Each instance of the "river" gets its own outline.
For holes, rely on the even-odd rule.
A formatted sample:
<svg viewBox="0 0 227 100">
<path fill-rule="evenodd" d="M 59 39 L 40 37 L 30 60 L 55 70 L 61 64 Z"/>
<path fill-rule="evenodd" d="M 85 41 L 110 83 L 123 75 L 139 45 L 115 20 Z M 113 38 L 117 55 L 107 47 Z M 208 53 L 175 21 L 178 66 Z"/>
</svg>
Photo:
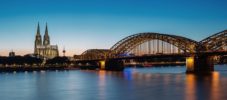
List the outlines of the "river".
<svg viewBox="0 0 227 100">
<path fill-rule="evenodd" d="M 213 73 L 205 75 L 184 74 L 186 69 L 184 66 L 172 67 L 165 67 L 143 68 L 128 68 L 123 71 L 125 72 L 98 71 L 84 70 L 60 71 L 50 71 L 32 72 L 28 72 L 0 73 L 0 100 L 227 100 L 227 65 L 216 65 Z"/>
</svg>

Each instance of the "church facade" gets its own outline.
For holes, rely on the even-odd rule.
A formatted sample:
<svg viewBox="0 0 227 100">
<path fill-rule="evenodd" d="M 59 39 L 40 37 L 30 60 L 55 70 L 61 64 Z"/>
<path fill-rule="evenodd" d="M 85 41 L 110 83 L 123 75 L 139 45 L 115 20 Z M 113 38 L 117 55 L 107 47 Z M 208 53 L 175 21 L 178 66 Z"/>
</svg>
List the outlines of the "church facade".
<svg viewBox="0 0 227 100">
<path fill-rule="evenodd" d="M 37 31 L 35 39 L 34 54 L 44 58 L 49 59 L 59 56 L 58 46 L 56 45 L 50 45 L 50 37 L 49 37 L 47 24 L 46 23 L 45 33 L 43 38 L 43 42 L 42 39 L 42 37 L 40 33 L 40 28 L 38 23 Z"/>
</svg>

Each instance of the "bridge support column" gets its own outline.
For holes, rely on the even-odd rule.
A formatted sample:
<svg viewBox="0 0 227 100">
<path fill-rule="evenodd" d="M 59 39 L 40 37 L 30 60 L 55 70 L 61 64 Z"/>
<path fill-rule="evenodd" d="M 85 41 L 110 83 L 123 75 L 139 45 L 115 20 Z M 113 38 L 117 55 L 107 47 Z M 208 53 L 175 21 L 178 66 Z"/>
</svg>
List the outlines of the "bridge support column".
<svg viewBox="0 0 227 100">
<path fill-rule="evenodd" d="M 100 62 L 99 60 L 99 67 L 101 70 L 105 70 L 105 68 L 106 64 L 105 66 L 106 61 L 105 60 L 101 60 Z"/>
<path fill-rule="evenodd" d="M 122 60 L 113 59 L 110 59 L 106 60 L 105 66 L 105 70 L 116 71 L 123 71 L 124 69 L 124 64 Z"/>
<path fill-rule="evenodd" d="M 186 72 L 193 72 L 195 68 L 194 69 L 195 65 L 195 63 L 194 59 L 195 61 L 194 57 L 187 57 L 186 60 Z"/>
<path fill-rule="evenodd" d="M 187 69 L 186 73 L 198 73 L 211 72 L 215 69 L 214 68 L 213 56 L 211 56 L 199 55 L 200 56 L 197 55 L 189 57 L 186 58 L 186 65 Z"/>
</svg>

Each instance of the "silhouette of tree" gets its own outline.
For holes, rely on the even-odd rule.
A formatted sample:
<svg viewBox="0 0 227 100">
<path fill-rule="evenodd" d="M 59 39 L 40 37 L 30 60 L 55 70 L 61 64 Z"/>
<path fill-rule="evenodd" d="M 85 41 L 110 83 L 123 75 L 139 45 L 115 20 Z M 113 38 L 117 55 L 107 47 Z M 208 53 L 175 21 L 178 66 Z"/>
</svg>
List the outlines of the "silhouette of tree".
<svg viewBox="0 0 227 100">
<path fill-rule="evenodd" d="M 37 64 L 38 65 L 42 63 L 42 59 L 30 56 L 16 56 L 12 57 L 0 57 L 0 64 L 7 65 L 5 64 L 10 65 L 14 65 L 12 64 L 20 65 L 29 64 L 27 65 Z"/>
<path fill-rule="evenodd" d="M 66 57 L 55 57 L 55 58 L 47 60 L 46 63 L 47 64 L 61 64 L 59 65 L 68 64 L 70 62 L 68 58 Z"/>
</svg>

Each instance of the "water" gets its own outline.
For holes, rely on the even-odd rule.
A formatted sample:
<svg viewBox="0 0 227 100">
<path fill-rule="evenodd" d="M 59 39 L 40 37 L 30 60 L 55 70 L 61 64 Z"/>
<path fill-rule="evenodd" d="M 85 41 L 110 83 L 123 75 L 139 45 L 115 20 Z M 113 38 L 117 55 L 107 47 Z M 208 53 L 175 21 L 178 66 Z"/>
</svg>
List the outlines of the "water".
<svg viewBox="0 0 227 100">
<path fill-rule="evenodd" d="M 53 71 L 49 72 L 41 71 L 43 72 L 5 73 L 0 73 L 0 99 L 3 100 L 168 100 L 227 100 L 227 93 L 226 95 L 227 88 L 227 66 L 223 65 L 224 66 L 216 66 L 215 69 L 216 71 L 211 74 L 201 76 L 197 76 L 192 74 L 185 74 L 185 67 L 149 68 L 127 69 L 123 72 L 95 71 L 85 71 L 81 70 L 71 71 Z"/>
</svg>

